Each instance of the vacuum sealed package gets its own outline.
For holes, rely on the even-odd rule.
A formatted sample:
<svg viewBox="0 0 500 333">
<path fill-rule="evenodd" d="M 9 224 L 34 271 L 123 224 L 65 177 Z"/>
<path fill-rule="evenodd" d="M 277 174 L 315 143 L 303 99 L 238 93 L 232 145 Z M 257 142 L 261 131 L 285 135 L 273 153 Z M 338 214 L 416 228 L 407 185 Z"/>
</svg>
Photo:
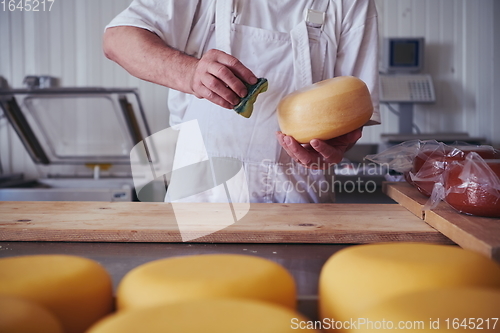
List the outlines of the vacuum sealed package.
<svg viewBox="0 0 500 333">
<path fill-rule="evenodd" d="M 448 156 L 456 156 L 460 154 L 453 148 L 444 144 L 445 143 L 434 141 L 424 141 L 421 145 L 419 150 L 413 161 L 413 167 L 408 173 L 407 181 L 418 189 L 420 193 L 430 197 L 435 184 L 442 182 L 442 173 L 444 172 L 447 162 Z"/>
<path fill-rule="evenodd" d="M 478 153 L 472 152 L 467 154 L 463 161 L 454 161 L 450 163 L 443 175 L 443 199 L 456 210 L 462 213 L 479 216 L 490 217 L 500 217 L 500 159 L 483 159 Z M 438 199 L 437 196 L 434 200 Z"/>
<path fill-rule="evenodd" d="M 485 159 L 500 158 L 499 152 L 490 146 L 482 145 L 478 146 L 474 145 L 469 145 L 457 142 L 452 145 L 447 145 L 441 142 L 433 141 L 426 141 L 421 144 L 418 152 L 414 159 L 412 170 L 408 174 L 407 181 L 418 189 L 420 193 L 430 197 L 432 193 L 433 189 L 436 184 L 443 184 L 442 176 L 447 167 L 451 162 L 464 160 L 468 153 L 475 152 Z"/>
<path fill-rule="evenodd" d="M 379 164 L 385 164 L 391 169 L 403 174 L 406 181 L 418 189 L 418 191 L 429 198 L 424 207 L 425 210 L 435 208 L 443 199 L 459 212 L 480 216 L 492 216 L 499 217 L 500 203 L 498 181 L 500 170 L 500 151 L 486 145 L 477 146 L 459 142 L 449 145 L 433 140 L 422 141 L 418 140 L 411 140 L 392 147 L 378 154 L 369 155 L 365 158 Z"/>
</svg>

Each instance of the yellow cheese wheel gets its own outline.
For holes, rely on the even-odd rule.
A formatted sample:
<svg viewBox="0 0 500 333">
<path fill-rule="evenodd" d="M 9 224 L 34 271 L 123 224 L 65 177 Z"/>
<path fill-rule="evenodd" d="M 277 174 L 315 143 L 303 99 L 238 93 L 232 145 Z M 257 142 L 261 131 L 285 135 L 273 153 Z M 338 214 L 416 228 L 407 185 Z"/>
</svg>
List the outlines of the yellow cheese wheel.
<svg viewBox="0 0 500 333">
<path fill-rule="evenodd" d="M 334 318 L 340 320 L 350 320 L 359 316 L 364 310 L 385 299 L 406 293 L 446 287 L 459 287 L 470 286 L 496 288 L 500 288 L 500 265 L 477 253 L 452 246 L 417 243 L 392 243 L 390 244 L 376 244 L 355 246 L 344 249 L 336 253 L 326 262 L 321 271 L 319 285 L 319 310 L 321 318 Z"/>
<path fill-rule="evenodd" d="M 294 309 L 296 302 L 295 284 L 293 278 L 282 266 L 269 260 L 250 255 L 210 254 L 179 257 L 158 260 L 139 266 L 128 273 L 119 284 L 117 291 L 117 305 L 119 310 L 148 306 L 191 299 L 218 297 L 251 298 L 280 304 Z"/>
<path fill-rule="evenodd" d="M 356 326 L 352 328 L 351 332 L 394 332 L 394 330 L 403 330 L 407 332 L 478 332 L 487 332 L 500 331 L 500 290 L 496 289 L 464 288 L 449 288 L 423 291 L 400 295 L 378 303 L 360 314 L 361 323 L 358 321 Z"/>
<path fill-rule="evenodd" d="M 302 324 L 303 330 L 316 331 L 307 327 L 307 320 L 299 314 L 287 308 L 266 302 L 244 299 L 198 299 L 144 308 L 134 309 L 126 311 L 120 311 L 115 314 L 104 319 L 91 328 L 87 333 L 180 333 L 236 333 L 277 333 L 296 332 Z"/>
<path fill-rule="evenodd" d="M 21 297 L 35 302 L 47 308 L 60 320 L 66 333 L 76 333 L 83 332 L 91 325 L 99 319 L 113 310 L 113 304 L 112 285 L 110 277 L 103 267 L 96 262 L 85 258 L 65 255 L 34 255 L 30 256 L 9 257 L 0 259 L 0 295 L 8 295 Z"/>
<path fill-rule="evenodd" d="M 63 333 L 62 326 L 56 317 L 49 311 L 47 309 L 36 303 L 25 299 L 9 296 L 0 296 L 0 332 L 5 333 Z"/>
<path fill-rule="evenodd" d="M 277 110 L 279 125 L 282 132 L 287 135 L 291 136 L 300 143 L 307 143 L 314 139 L 328 140 L 342 135 L 361 127 L 369 121 L 373 113 L 373 105 L 370 93 L 365 83 L 356 77 L 348 76 L 341 76 L 319 82 L 291 93 L 283 98 L 278 105 Z"/>
</svg>

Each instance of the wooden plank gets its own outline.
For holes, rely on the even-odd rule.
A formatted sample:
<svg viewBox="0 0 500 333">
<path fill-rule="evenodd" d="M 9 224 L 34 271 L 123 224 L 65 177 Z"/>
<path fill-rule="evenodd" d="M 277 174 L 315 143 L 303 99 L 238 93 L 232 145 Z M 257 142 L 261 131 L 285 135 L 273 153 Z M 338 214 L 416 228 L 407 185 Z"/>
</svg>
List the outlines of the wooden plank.
<svg viewBox="0 0 500 333">
<path fill-rule="evenodd" d="M 425 212 L 423 208 L 428 199 L 428 198 L 417 191 L 414 187 L 409 184 L 405 182 L 384 182 L 383 185 L 383 192 L 387 195 L 392 199 L 400 204 L 421 219 L 425 219 Z"/>
<path fill-rule="evenodd" d="M 442 233 L 461 247 L 481 253 L 500 262 L 500 218 L 487 218 L 471 216 L 458 213 L 446 203 L 442 202 L 434 209 L 423 212 L 423 206 L 426 202 L 427 198 L 419 193 L 417 190 L 407 183 L 384 183 L 384 192 L 407 209 L 418 216 L 422 211 L 422 217 L 426 223 Z"/>
<path fill-rule="evenodd" d="M 0 202 L 0 241 L 68 241 L 91 242 L 181 242 L 182 238 L 177 225 L 175 215 L 180 213 L 192 220 L 191 226 L 199 233 L 207 229 L 203 225 L 213 226 L 221 223 L 219 218 L 227 207 L 222 204 L 176 204 L 175 214 L 170 204 L 160 203 L 116 202 Z M 390 204 L 383 205 L 355 204 L 251 204 L 249 213 L 231 226 L 192 241 L 197 242 L 246 243 L 337 243 L 341 244 L 409 241 L 449 244 L 453 242 L 398 205 Z M 184 230 L 182 236 L 186 236 Z"/>
<path fill-rule="evenodd" d="M 481 253 L 499 262 L 500 262 L 500 219 L 496 218 L 474 217 L 458 213 L 448 205 L 443 203 L 435 209 L 426 213 L 425 222 L 426 222 L 454 241 L 463 248 Z"/>
</svg>

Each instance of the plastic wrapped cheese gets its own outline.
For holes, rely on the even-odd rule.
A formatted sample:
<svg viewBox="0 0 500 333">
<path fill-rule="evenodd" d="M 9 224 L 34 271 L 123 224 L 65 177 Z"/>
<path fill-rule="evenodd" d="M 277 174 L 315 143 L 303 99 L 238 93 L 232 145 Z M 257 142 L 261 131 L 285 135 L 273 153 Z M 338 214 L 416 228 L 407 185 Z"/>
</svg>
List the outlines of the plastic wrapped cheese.
<svg viewBox="0 0 500 333">
<path fill-rule="evenodd" d="M 319 311 L 322 318 L 334 318 L 338 320 L 350 320 L 357 317 L 367 309 L 389 298 L 408 293 L 451 287 L 471 287 L 500 288 L 500 266 L 493 261 L 477 253 L 462 249 L 456 246 L 438 245 L 419 243 L 386 243 L 355 246 L 344 249 L 333 255 L 326 263 L 321 272 L 319 286 Z"/>
<path fill-rule="evenodd" d="M 95 322 L 112 311 L 113 305 L 112 285 L 110 277 L 103 267 L 96 262 L 85 258 L 65 255 L 33 255 L 29 256 L 10 257 L 0 259 L 0 295 L 7 295 L 21 297 L 39 304 L 51 311 L 62 323 L 65 333 L 79 333 L 84 331 Z"/>
<path fill-rule="evenodd" d="M 307 329 L 306 320 L 303 316 L 288 308 L 266 302 L 244 299 L 198 299 L 150 307 L 121 311 L 104 319 L 91 328 L 87 333 L 201 333 L 285 333 L 299 330 L 301 324 L 309 331 L 315 332 L 315 329 Z"/>
<path fill-rule="evenodd" d="M 468 154 L 473 153 L 487 159 L 500 158 L 500 153 L 491 146 L 458 145 L 450 146 L 440 143 L 435 145 L 427 143 L 426 145 L 423 145 L 414 160 L 414 165 L 413 169 L 410 173 L 410 177 L 413 183 L 421 193 L 427 196 L 431 195 L 436 184 L 443 184 L 443 176 L 446 170 L 451 163 L 465 160 Z"/>
<path fill-rule="evenodd" d="M 119 310 L 142 307 L 193 299 L 219 297 L 248 298 L 271 302 L 291 308 L 296 306 L 296 297 L 295 284 L 293 278 L 284 267 L 269 260 L 254 256 L 222 254 L 212 254 L 177 257 L 158 260 L 139 266 L 128 273 L 119 284 L 117 292 L 117 305 Z"/>
<path fill-rule="evenodd" d="M 62 326 L 57 318 L 49 310 L 34 302 L 21 298 L 9 296 L 0 296 L 0 332 L 5 333 L 63 333 Z"/>
<path fill-rule="evenodd" d="M 444 199 L 450 205 L 459 212 L 472 215 L 488 217 L 500 217 L 500 159 L 483 159 L 478 153 L 469 153 L 466 157 L 464 161 L 453 161 L 447 168 L 443 176 L 444 188 L 444 193 L 432 193 L 435 197 L 434 200 Z"/>
</svg>

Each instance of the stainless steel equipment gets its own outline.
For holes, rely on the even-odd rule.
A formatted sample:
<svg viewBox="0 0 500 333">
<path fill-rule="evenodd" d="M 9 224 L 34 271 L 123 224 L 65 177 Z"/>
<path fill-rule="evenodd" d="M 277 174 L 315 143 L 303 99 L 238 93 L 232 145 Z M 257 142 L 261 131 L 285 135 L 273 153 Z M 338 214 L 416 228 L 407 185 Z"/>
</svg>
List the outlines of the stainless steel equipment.
<svg viewBox="0 0 500 333">
<path fill-rule="evenodd" d="M 0 200 L 45 200 L 126 201 L 133 201 L 134 195 L 129 154 L 134 145 L 151 135 L 137 89 L 75 88 L 34 88 L 32 89 L 8 89 L 0 90 L 0 107 L 21 140 L 28 153 L 36 165 L 40 175 L 38 179 L 10 181 L 0 189 Z"/>
</svg>

